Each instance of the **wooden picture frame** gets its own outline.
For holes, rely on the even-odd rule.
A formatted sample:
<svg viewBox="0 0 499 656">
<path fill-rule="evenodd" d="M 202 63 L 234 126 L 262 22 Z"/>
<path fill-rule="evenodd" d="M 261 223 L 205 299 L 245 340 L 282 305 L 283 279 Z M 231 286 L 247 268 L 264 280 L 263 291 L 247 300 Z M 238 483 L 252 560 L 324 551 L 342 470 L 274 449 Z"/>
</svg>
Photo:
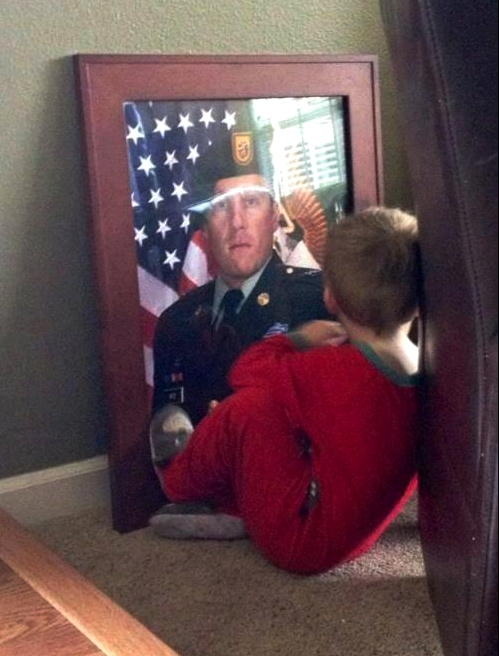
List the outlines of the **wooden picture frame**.
<svg viewBox="0 0 499 656">
<path fill-rule="evenodd" d="M 342 97 L 345 101 L 352 209 L 357 210 L 383 202 L 383 191 L 378 64 L 376 56 L 364 55 L 326 56 L 235 56 L 75 55 L 74 60 L 77 90 L 80 109 L 92 245 L 100 312 L 100 331 L 102 359 L 108 413 L 109 459 L 112 499 L 113 527 L 123 533 L 142 527 L 164 500 L 150 460 L 148 433 L 150 405 L 144 374 L 144 363 L 136 254 L 128 171 L 126 129 L 123 112 L 124 104 L 131 101 L 150 101 L 330 97 Z"/>
</svg>

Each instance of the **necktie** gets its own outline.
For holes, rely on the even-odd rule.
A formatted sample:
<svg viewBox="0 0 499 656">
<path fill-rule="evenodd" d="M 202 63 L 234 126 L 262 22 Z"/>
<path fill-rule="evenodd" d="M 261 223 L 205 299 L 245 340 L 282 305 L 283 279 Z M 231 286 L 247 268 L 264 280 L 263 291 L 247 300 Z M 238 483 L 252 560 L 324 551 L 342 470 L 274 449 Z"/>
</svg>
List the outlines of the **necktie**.
<svg viewBox="0 0 499 656">
<path fill-rule="evenodd" d="M 222 323 L 233 326 L 237 316 L 236 310 L 237 310 L 244 297 L 243 292 L 239 289 L 232 289 L 227 291 L 222 300 L 221 307 L 223 311 Z"/>
</svg>

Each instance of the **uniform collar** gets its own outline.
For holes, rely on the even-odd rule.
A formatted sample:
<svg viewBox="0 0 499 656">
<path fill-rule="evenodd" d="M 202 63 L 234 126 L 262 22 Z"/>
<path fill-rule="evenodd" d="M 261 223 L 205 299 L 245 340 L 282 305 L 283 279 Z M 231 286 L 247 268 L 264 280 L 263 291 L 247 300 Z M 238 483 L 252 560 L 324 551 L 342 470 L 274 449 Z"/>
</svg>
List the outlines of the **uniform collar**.
<svg viewBox="0 0 499 656">
<path fill-rule="evenodd" d="M 272 258 L 269 258 L 262 268 L 242 284 L 241 288 L 244 298 L 240 306 L 239 310 L 253 291 L 267 266 Z M 215 287 L 213 305 L 213 316 L 216 317 L 219 312 L 222 300 L 226 292 L 231 288 L 218 276 L 215 282 Z"/>
</svg>

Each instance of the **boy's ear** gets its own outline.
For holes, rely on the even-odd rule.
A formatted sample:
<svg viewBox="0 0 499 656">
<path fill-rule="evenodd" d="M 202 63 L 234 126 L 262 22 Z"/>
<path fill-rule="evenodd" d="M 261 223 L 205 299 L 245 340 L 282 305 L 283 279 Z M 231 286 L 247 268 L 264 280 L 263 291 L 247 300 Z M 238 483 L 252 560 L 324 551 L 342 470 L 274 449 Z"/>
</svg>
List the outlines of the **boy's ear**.
<svg viewBox="0 0 499 656">
<path fill-rule="evenodd" d="M 324 293 L 323 297 L 326 308 L 331 315 L 335 315 L 338 310 L 338 306 L 335 298 L 330 288 L 326 286 L 324 290 Z"/>
</svg>

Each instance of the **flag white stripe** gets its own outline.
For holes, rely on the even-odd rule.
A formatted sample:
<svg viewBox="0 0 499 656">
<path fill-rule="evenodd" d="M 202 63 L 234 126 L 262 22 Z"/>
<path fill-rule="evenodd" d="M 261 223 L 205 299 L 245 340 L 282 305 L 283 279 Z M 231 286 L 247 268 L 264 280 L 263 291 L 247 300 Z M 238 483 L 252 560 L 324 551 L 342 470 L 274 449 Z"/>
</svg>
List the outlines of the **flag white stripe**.
<svg viewBox="0 0 499 656">
<path fill-rule="evenodd" d="M 155 316 L 159 317 L 163 311 L 176 301 L 179 297 L 177 293 L 167 285 L 156 278 L 139 266 L 138 269 L 139 289 L 140 301 L 142 307 Z"/>
<path fill-rule="evenodd" d="M 203 249 L 192 239 L 189 243 L 183 266 L 183 273 L 198 287 L 203 285 L 211 279 L 211 277 L 208 271 L 208 265 L 206 255 Z"/>
<path fill-rule="evenodd" d="M 150 347 L 145 346 L 143 347 L 144 353 L 144 360 L 146 381 L 147 385 L 152 388 L 154 387 L 154 374 L 153 351 Z"/>
</svg>

